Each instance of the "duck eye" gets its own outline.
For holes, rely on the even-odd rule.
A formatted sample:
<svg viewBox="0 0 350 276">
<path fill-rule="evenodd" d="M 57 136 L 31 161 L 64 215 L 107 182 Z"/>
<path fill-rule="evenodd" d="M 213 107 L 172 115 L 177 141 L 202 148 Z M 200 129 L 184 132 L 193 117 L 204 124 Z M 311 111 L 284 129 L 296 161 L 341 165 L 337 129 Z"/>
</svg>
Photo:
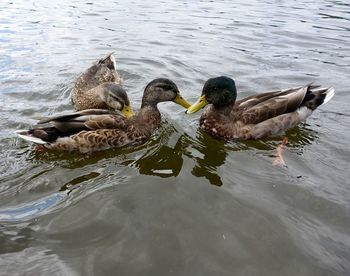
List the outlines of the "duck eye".
<svg viewBox="0 0 350 276">
<path fill-rule="evenodd" d="M 122 101 L 119 97 L 115 96 L 112 96 L 113 100 L 117 101 L 121 103 L 122 103 Z"/>
<path fill-rule="evenodd" d="M 172 86 L 164 84 L 165 85 L 159 85 L 156 87 L 164 90 L 171 90 L 174 88 Z"/>
</svg>

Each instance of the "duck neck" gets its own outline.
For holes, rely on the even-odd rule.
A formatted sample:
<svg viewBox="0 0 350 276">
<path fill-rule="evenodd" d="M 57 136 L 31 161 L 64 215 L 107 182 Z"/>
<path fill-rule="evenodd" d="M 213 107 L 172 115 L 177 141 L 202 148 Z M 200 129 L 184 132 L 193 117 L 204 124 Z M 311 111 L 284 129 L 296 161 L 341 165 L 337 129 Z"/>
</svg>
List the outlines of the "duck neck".
<svg viewBox="0 0 350 276">
<path fill-rule="evenodd" d="M 140 124 L 145 125 L 153 130 L 157 128 L 159 126 L 161 119 L 161 115 L 157 107 L 157 105 L 142 105 L 140 110 L 136 116 L 135 121 L 139 123 Z"/>
<path fill-rule="evenodd" d="M 216 113 L 219 113 L 225 116 L 228 116 L 231 112 L 233 108 L 234 104 L 234 103 L 231 104 L 223 106 L 219 106 L 213 105 L 211 106 L 211 110 Z"/>
<path fill-rule="evenodd" d="M 147 107 L 158 110 L 157 105 L 158 102 L 156 101 L 151 99 L 151 98 L 144 96 L 143 97 L 141 105 L 141 109 L 143 108 L 147 108 Z"/>
</svg>

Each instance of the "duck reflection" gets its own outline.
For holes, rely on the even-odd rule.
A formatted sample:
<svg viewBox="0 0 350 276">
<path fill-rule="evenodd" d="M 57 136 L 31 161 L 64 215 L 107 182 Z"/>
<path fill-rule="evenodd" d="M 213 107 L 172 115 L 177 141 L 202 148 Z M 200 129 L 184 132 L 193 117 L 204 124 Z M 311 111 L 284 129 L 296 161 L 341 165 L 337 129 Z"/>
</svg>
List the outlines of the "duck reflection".
<svg viewBox="0 0 350 276">
<path fill-rule="evenodd" d="M 133 162 L 133 165 L 139 169 L 139 174 L 149 175 L 153 175 L 157 176 L 164 177 L 178 176 L 182 168 L 183 162 L 182 154 L 183 152 L 183 140 L 181 136 L 173 147 L 166 145 L 162 145 L 154 150 L 149 151 L 140 158 Z"/>
<path fill-rule="evenodd" d="M 132 165 L 138 168 L 140 174 L 151 175 L 165 177 L 178 176 L 181 171 L 184 162 L 183 157 L 184 155 L 188 157 L 194 162 L 194 166 L 190 173 L 197 177 L 204 177 L 212 184 L 220 186 L 223 184 L 221 178 L 217 172 L 217 168 L 224 164 L 227 153 L 227 149 L 225 149 L 225 142 L 215 139 L 198 129 L 195 140 L 186 134 L 183 134 L 178 137 L 174 146 L 170 146 L 171 142 L 176 134 L 173 133 L 166 143 L 145 153 L 142 157 L 134 161 Z"/>
<path fill-rule="evenodd" d="M 198 152 L 197 154 L 192 151 L 193 153 L 187 155 L 195 161 L 195 165 L 191 172 L 194 176 L 199 177 L 205 177 L 210 183 L 214 185 L 221 186 L 223 183 L 219 174 L 217 170 L 220 166 L 224 164 L 227 154 L 226 142 L 221 140 L 216 139 L 203 132 L 202 130 L 198 129 L 196 135 L 196 140 L 192 142 L 192 147 Z"/>
<path fill-rule="evenodd" d="M 190 137 L 186 136 L 187 145 L 184 147 L 188 149 L 183 153 L 196 162 L 191 172 L 194 176 L 206 178 L 211 184 L 219 186 L 223 184 L 220 174 L 219 168 L 224 164 L 228 154 L 235 151 L 248 150 L 263 150 L 274 158 L 274 152 L 277 146 L 282 140 L 284 136 L 280 136 L 272 138 L 254 141 L 232 142 L 227 142 L 213 138 L 200 129 L 197 129 L 196 138 L 192 140 Z M 302 154 L 304 146 L 311 144 L 318 139 L 317 133 L 306 124 L 304 124 L 289 130 L 286 134 L 289 140 L 287 147 L 288 148 L 297 150 L 297 154 Z M 194 150 L 189 150 L 191 148 Z"/>
<path fill-rule="evenodd" d="M 309 127 L 309 125 L 305 123 L 306 124 L 301 124 L 293 128 L 288 130 L 284 135 L 268 138 L 257 140 L 252 140 L 244 141 L 240 142 L 242 148 L 251 149 L 255 149 L 261 151 L 265 151 L 269 154 L 271 150 L 275 150 L 277 146 L 281 143 L 284 137 L 288 138 L 287 148 L 291 148 L 295 149 L 299 152 L 302 152 L 304 146 L 311 144 L 318 139 L 317 132 Z"/>
<path fill-rule="evenodd" d="M 305 123 L 289 130 L 288 130 L 286 134 L 288 138 L 288 146 L 292 148 L 303 149 L 304 146 L 311 144 L 316 140 L 319 138 L 316 131 L 309 126 L 309 125 Z"/>
</svg>

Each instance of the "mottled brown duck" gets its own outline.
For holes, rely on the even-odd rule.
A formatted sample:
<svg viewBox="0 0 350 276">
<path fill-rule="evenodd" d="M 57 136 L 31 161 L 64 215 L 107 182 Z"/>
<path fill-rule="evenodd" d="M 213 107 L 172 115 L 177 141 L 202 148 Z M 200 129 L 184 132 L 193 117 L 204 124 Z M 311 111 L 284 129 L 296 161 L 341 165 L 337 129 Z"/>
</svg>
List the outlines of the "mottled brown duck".
<svg viewBox="0 0 350 276">
<path fill-rule="evenodd" d="M 122 87 L 122 80 L 117 71 L 115 57 L 110 53 L 107 57 L 103 58 L 96 62 L 76 79 L 72 92 L 72 101 L 77 111 L 88 109 L 99 109 L 122 110 L 126 117 L 131 117 L 133 114 L 128 97 L 119 98 L 121 93 L 126 94 Z"/>
<path fill-rule="evenodd" d="M 288 129 L 294 127 L 299 123 L 306 120 L 317 107 L 329 101 L 334 95 L 334 88 L 324 88 L 311 84 L 295 88 L 257 94 L 238 101 L 236 101 L 237 93 L 236 86 L 234 80 L 228 77 L 221 76 L 209 79 L 205 84 L 203 88 L 201 97 L 191 106 L 187 109 L 187 114 L 193 113 L 208 105 L 200 118 L 200 127 L 212 136 L 228 140 L 235 139 L 245 140 L 262 138 L 281 134 Z"/>
<path fill-rule="evenodd" d="M 161 119 L 161 115 L 156 104 L 163 102 L 172 101 L 187 108 L 191 105 L 182 97 L 175 83 L 167 79 L 160 78 L 154 80 L 147 85 L 144 91 L 140 111 L 134 116 L 129 119 L 115 113 L 115 111 L 94 109 L 90 109 L 44 119 L 40 121 L 37 126 L 29 130 L 20 130 L 16 132 L 20 137 L 40 145 L 41 148 L 63 151 L 78 151 L 83 153 L 90 152 L 140 143 L 149 138 L 154 131 L 159 127 Z"/>
</svg>

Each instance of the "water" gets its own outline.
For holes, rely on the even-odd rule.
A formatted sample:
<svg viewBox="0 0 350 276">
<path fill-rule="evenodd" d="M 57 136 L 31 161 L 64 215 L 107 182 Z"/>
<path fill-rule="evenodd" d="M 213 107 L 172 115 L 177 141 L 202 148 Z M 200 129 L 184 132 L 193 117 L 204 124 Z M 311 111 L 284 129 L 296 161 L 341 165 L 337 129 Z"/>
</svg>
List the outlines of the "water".
<svg viewBox="0 0 350 276">
<path fill-rule="evenodd" d="M 0 275 L 309 275 L 348 275 L 350 270 L 350 234 L 349 127 L 350 27 L 350 6 L 345 0 L 333 1 L 204 1 L 108 1 L 14 1 L 3 0 L 0 4 L 0 143 Z M 161 76 L 170 78 L 177 83 L 184 96 L 192 102 L 197 98 L 206 79 L 213 76 L 226 75 L 235 77 L 240 96 L 313 82 L 335 87 L 336 95 L 330 103 L 318 109 L 306 123 L 287 132 L 289 143 L 283 155 L 288 167 L 272 167 L 275 149 L 282 137 L 253 142 L 226 143 L 212 138 L 198 130 L 198 115 L 186 116 L 182 107 L 169 103 L 159 105 L 164 119 L 161 128 L 145 144 L 132 148 L 118 149 L 89 155 L 38 153 L 27 143 L 15 137 L 13 130 L 31 127 L 40 115 L 48 115 L 72 109 L 69 96 L 75 78 L 94 61 L 114 51 L 119 69 L 134 107 L 140 106 L 143 89 L 150 80 Z"/>
</svg>

